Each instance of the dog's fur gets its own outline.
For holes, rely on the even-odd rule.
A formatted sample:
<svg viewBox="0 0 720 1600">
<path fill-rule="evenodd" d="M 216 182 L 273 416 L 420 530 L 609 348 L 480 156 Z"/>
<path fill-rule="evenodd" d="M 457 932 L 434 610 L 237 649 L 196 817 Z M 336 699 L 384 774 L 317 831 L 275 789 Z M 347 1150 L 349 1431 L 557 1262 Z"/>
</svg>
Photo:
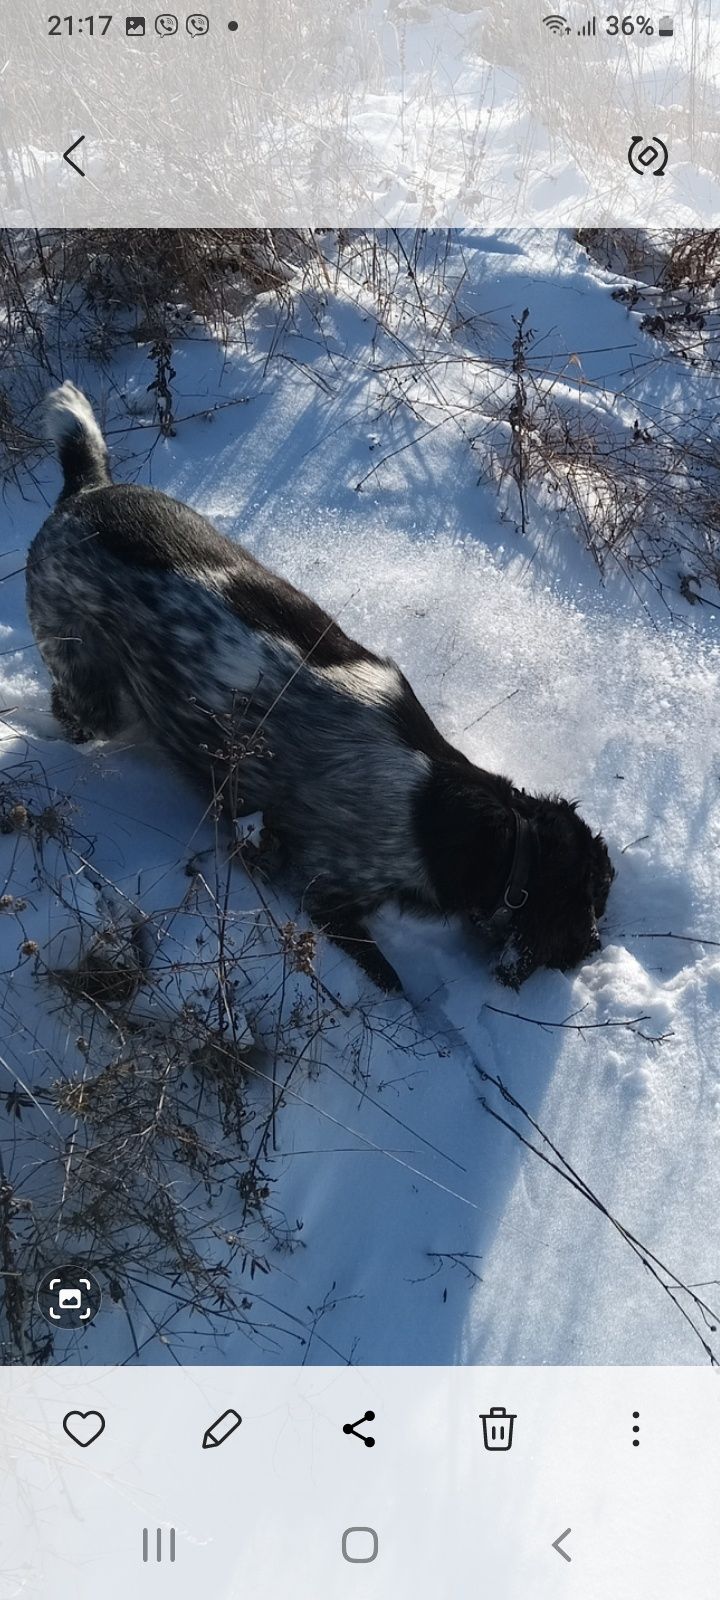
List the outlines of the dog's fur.
<svg viewBox="0 0 720 1600">
<path fill-rule="evenodd" d="M 498 974 L 515 985 L 539 965 L 570 969 L 599 947 L 597 920 L 604 911 L 613 871 L 606 847 L 565 799 L 532 795 L 473 765 L 442 737 L 396 664 L 353 641 L 319 606 L 188 507 L 152 489 L 111 483 L 105 442 L 87 399 L 67 382 L 46 401 L 47 430 L 59 453 L 65 482 L 57 505 L 34 540 L 27 565 L 28 605 L 34 634 L 53 681 L 53 708 L 72 738 L 109 737 L 140 721 L 163 752 L 218 791 L 236 814 L 258 810 L 300 874 L 310 914 L 385 988 L 399 987 L 397 976 L 369 937 L 364 918 L 389 900 L 419 912 L 467 915 L 473 922 L 489 922 L 501 902 L 511 869 L 518 815 L 529 822 L 530 853 L 526 904 L 512 915 Z"/>
</svg>

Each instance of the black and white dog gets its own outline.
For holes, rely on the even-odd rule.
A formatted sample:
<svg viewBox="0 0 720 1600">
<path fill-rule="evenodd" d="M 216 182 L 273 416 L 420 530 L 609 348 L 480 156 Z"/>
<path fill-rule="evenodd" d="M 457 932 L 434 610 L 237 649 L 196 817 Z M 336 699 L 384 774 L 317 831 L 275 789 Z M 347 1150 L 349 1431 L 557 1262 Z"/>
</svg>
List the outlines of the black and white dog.
<svg viewBox="0 0 720 1600">
<path fill-rule="evenodd" d="M 528 795 L 506 778 L 479 769 L 442 737 L 396 664 L 349 638 L 319 606 L 188 507 L 154 490 L 111 482 L 105 442 L 86 397 L 67 382 L 46 401 L 47 431 L 58 450 L 65 480 L 60 499 L 33 542 L 27 567 L 28 607 L 35 638 L 53 681 L 53 711 L 74 739 L 112 736 L 140 721 L 154 742 L 186 772 L 200 777 L 236 816 L 259 810 L 301 879 L 310 915 L 385 989 L 398 989 L 400 980 L 371 939 L 364 919 L 388 900 L 420 913 L 459 914 L 503 936 L 498 976 L 516 986 L 539 965 L 569 970 L 600 947 L 597 928 L 614 874 L 605 843 L 561 797 Z"/>
</svg>

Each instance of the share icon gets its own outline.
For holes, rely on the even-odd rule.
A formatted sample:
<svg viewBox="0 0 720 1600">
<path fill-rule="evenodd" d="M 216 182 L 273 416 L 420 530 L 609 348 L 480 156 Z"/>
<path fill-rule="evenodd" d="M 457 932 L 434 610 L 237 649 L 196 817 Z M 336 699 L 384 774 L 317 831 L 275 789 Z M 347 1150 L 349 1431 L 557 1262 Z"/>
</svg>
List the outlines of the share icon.
<svg viewBox="0 0 720 1600">
<path fill-rule="evenodd" d="M 366 1447 L 371 1448 L 375 1445 L 375 1437 L 361 1434 L 357 1431 L 361 1423 L 370 1422 L 375 1421 L 375 1413 L 371 1410 L 367 1410 L 362 1417 L 353 1423 L 349 1422 L 343 1425 L 343 1433 L 346 1435 L 353 1435 L 362 1440 Z"/>
</svg>

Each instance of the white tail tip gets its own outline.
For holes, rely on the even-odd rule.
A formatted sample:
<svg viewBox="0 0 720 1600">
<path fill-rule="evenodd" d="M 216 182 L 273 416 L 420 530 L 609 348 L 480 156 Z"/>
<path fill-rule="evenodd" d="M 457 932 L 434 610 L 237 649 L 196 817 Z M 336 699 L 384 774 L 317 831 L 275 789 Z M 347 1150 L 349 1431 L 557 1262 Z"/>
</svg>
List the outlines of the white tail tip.
<svg viewBox="0 0 720 1600">
<path fill-rule="evenodd" d="M 69 380 L 48 394 L 44 402 L 43 417 L 45 437 L 57 447 L 69 439 L 84 434 L 92 445 L 98 445 L 104 451 L 104 441 L 92 408 L 86 396 Z"/>
</svg>

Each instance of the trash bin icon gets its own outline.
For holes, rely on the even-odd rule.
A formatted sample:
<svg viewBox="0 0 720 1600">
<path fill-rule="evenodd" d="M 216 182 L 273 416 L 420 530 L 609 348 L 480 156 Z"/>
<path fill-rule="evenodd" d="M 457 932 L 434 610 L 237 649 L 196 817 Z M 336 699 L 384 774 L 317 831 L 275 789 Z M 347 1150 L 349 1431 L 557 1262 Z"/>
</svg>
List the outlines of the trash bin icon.
<svg viewBox="0 0 720 1600">
<path fill-rule="evenodd" d="M 489 1451 L 509 1451 L 512 1447 L 514 1423 L 517 1414 L 508 1414 L 504 1407 L 492 1407 L 488 1414 L 480 1414 L 483 1425 L 484 1448 Z"/>
</svg>

